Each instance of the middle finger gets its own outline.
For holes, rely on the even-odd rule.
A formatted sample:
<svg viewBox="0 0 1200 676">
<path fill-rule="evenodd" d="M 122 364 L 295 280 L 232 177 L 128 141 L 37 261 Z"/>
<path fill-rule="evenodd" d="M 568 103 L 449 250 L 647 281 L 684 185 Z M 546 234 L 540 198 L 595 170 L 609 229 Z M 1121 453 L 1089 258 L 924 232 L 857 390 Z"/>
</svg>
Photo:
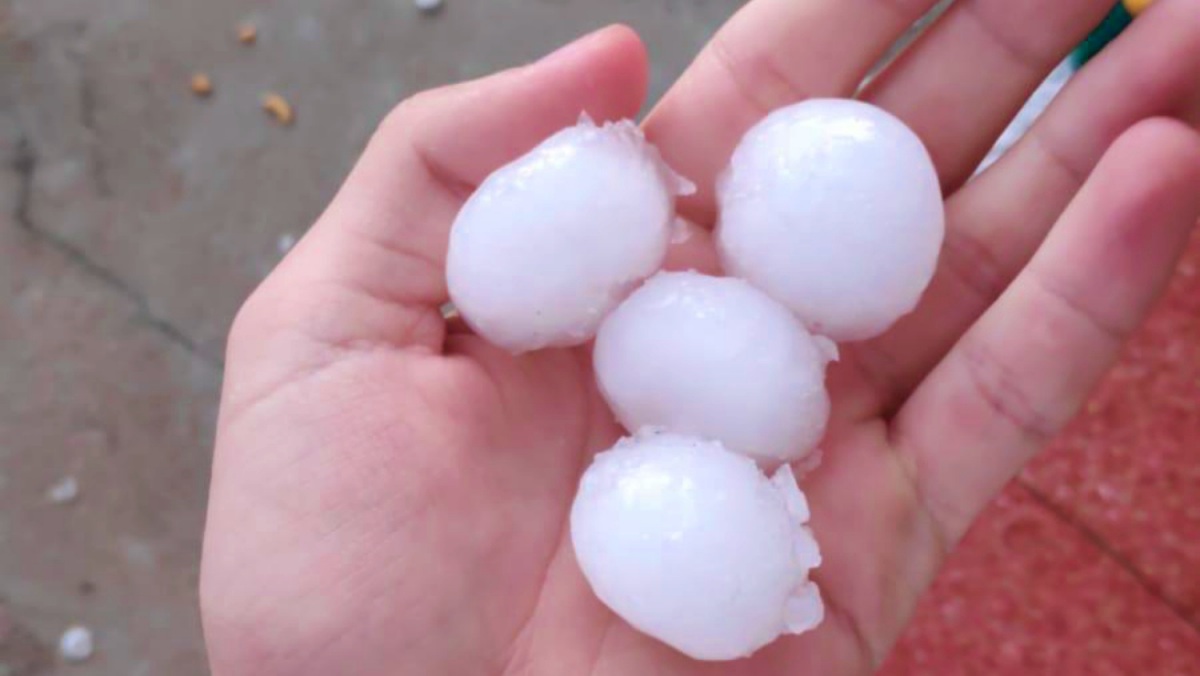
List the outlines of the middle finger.
<svg viewBox="0 0 1200 676">
<path fill-rule="evenodd" d="M 872 391 L 856 399 L 855 410 L 844 411 L 851 420 L 887 412 L 897 405 L 1000 294 L 1036 251 L 1062 211 L 1112 142 L 1140 120 L 1158 116 L 1176 117 L 1194 126 L 1200 121 L 1200 109 L 1195 105 L 1200 89 L 1200 0 L 1164 0 L 1138 19 L 1132 27 L 1073 79 L 1026 135 L 994 165 L 947 200 L 947 237 L 937 272 L 917 309 L 881 338 L 852 347 L 853 360 Z"/>
<path fill-rule="evenodd" d="M 960 0 L 864 92 L 865 99 L 896 114 L 918 133 L 930 151 L 948 194 L 968 178 L 1023 103 L 1046 76 L 1111 8 L 1114 0 Z"/>
</svg>

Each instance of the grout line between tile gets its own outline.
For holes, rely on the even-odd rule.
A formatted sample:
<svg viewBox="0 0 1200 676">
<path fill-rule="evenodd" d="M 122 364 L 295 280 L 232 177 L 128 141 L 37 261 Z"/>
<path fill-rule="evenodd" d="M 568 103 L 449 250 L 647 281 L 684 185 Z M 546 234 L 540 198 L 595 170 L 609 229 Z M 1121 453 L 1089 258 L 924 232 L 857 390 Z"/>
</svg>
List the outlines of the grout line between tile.
<svg viewBox="0 0 1200 676">
<path fill-rule="evenodd" d="M 1131 561 L 1108 542 L 1098 533 L 1055 502 L 1037 488 L 1023 479 L 1018 477 L 1016 484 L 1022 489 L 1036 502 L 1059 520 L 1076 531 L 1108 558 L 1113 561 L 1135 580 L 1139 586 L 1195 631 L 1200 634 L 1200 620 L 1191 618 L 1186 609 L 1164 595 L 1154 582 Z"/>
</svg>

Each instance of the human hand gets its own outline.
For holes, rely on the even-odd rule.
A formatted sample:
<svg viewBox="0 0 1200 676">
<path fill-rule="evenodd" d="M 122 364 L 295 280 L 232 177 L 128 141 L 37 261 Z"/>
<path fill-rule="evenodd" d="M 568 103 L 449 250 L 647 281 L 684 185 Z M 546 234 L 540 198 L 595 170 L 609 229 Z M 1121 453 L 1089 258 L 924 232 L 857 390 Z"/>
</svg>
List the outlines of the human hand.
<svg viewBox="0 0 1200 676">
<path fill-rule="evenodd" d="M 965 182 L 1023 98 L 1107 9 L 1109 0 L 960 0 L 931 32 L 862 94 L 907 121 L 926 140 L 947 193 L 948 237 L 938 273 L 918 310 L 880 339 L 848 346 L 829 377 L 835 409 L 821 467 L 803 481 L 826 562 L 817 572 L 829 615 L 817 631 L 779 640 L 746 661 L 698 664 L 628 627 L 592 596 L 573 558 L 565 523 L 578 478 L 591 456 L 621 435 L 594 387 L 586 350 L 551 350 L 514 358 L 441 318 L 447 233 L 458 207 L 482 177 L 587 111 L 597 120 L 633 116 L 643 101 L 647 68 L 643 47 L 627 28 L 604 29 L 534 65 L 416 96 L 388 116 L 327 213 L 244 305 L 230 336 L 202 573 L 202 609 L 215 674 L 546 674 L 862 673 L 880 663 L 945 556 L 987 502 L 1075 411 L 1159 293 L 1200 211 L 1200 140 L 1189 127 L 1200 117 L 1200 1 L 1162 0 L 1079 76 L 1025 140 L 983 176 Z M 934 0 L 755 0 L 727 25 L 651 115 L 644 128 L 672 165 L 703 188 L 680 207 L 702 226 L 713 221 L 711 182 L 743 131 L 770 109 L 807 96 L 850 96 L 872 63 Z M 712 265 L 705 236 L 674 253 L 674 265 Z"/>
</svg>

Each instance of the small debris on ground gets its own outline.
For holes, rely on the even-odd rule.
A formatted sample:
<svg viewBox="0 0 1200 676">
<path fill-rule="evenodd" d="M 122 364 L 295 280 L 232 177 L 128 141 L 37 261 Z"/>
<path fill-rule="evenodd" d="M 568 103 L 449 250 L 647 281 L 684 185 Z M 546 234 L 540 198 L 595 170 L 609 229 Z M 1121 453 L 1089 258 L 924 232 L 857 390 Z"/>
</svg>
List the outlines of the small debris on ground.
<svg viewBox="0 0 1200 676">
<path fill-rule="evenodd" d="M 88 628 L 81 626 L 72 626 L 65 631 L 60 638 L 58 647 L 60 656 L 66 661 L 77 663 L 86 661 L 92 656 L 94 649 L 92 633 Z"/>
<path fill-rule="evenodd" d="M 294 119 L 294 113 L 292 107 L 289 102 L 280 95 L 275 93 L 267 93 L 262 98 L 262 106 L 264 110 L 280 124 L 286 126 L 291 125 Z"/>
<path fill-rule="evenodd" d="M 213 91 L 213 84 L 211 78 L 205 73 L 199 72 L 192 75 L 190 82 L 190 89 L 196 96 L 205 98 L 211 95 Z"/>
<path fill-rule="evenodd" d="M 293 248 L 297 241 L 297 237 L 291 233 L 286 233 L 278 237 L 277 244 L 277 248 L 280 254 L 285 254 Z"/>
<path fill-rule="evenodd" d="M 252 45 L 256 42 L 258 33 L 257 27 L 251 23 L 247 22 L 238 25 L 237 30 L 237 38 L 240 43 L 247 46 Z"/>
<path fill-rule="evenodd" d="M 425 13 L 434 13 L 441 9 L 443 5 L 443 0 L 414 0 L 414 4 L 417 9 Z"/>
<path fill-rule="evenodd" d="M 63 478 L 46 490 L 46 496 L 49 501 L 56 504 L 66 504 L 72 502 L 78 497 L 79 491 L 79 484 L 77 479 L 71 475 Z"/>
</svg>

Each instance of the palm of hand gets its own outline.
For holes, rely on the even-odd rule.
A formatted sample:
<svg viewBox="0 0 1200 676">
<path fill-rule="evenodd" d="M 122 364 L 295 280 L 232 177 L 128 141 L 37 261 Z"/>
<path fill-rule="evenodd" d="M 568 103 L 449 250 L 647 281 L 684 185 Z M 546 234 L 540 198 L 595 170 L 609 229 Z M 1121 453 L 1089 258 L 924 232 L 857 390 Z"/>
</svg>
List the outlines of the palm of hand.
<svg viewBox="0 0 1200 676">
<path fill-rule="evenodd" d="M 628 628 L 594 598 L 576 567 L 565 523 L 578 478 L 592 454 L 609 446 L 621 433 L 595 389 L 586 351 L 562 349 L 516 359 L 466 334 L 448 340 L 448 356 L 416 356 L 388 351 L 331 362 L 301 384 L 286 386 L 250 406 L 222 428 L 222 442 L 244 449 L 260 449 L 265 441 L 285 451 L 262 459 L 240 477 L 276 500 L 229 515 L 231 519 L 280 520 L 249 542 L 238 537 L 234 575 L 221 591 L 244 603 L 289 599 L 261 619 L 280 632 L 258 650 L 270 656 L 276 643 L 330 651 L 320 640 L 355 626 L 343 640 L 356 654 L 368 646 L 378 665 L 361 665 L 365 674 L 397 664 L 414 673 L 479 673 L 507 666 L 556 664 L 558 673 L 583 673 L 595 663 L 598 673 L 703 673 L 704 668 Z M 754 674 L 783 672 L 800 653 L 805 663 L 835 671 L 854 671 L 869 659 L 857 609 L 856 590 L 875 590 L 882 611 L 895 602 L 910 604 L 916 589 L 888 590 L 888 566 L 935 553 L 903 551 L 933 544 L 928 525 L 900 474 L 872 466 L 871 457 L 892 458 L 878 426 L 865 423 L 828 448 L 830 462 L 808 483 L 820 532 L 841 534 L 826 552 L 828 569 L 846 573 L 822 578 L 832 617 L 819 632 L 763 652 L 741 667 Z M 862 493 L 882 490 L 895 505 L 891 533 L 863 521 L 855 504 Z M 294 627 L 295 604 L 311 605 L 320 622 Z M 310 662 L 312 656 L 299 652 L 285 657 L 289 664 Z M 832 458 L 867 463 L 868 475 Z M 850 497 L 832 503 L 815 496 Z"/>
<path fill-rule="evenodd" d="M 545 63 L 415 100 L 386 123 L 337 200 L 302 244 L 246 304 L 231 338 L 206 543 L 202 588 L 207 635 L 216 673 L 754 673 L 854 673 L 871 669 L 884 656 L 947 551 L 987 500 L 1071 413 L 1150 303 L 1200 207 L 1186 188 L 1200 178 L 1200 144 L 1184 126 L 1161 121 L 1139 125 L 1098 169 L 1031 264 L 1025 264 L 1078 186 L 1063 184 L 1035 205 L 995 213 L 1017 175 L 1060 176 L 1062 162 L 1030 145 L 950 200 L 951 244 L 923 306 L 888 335 L 848 351 L 829 377 L 836 407 L 822 466 L 804 481 L 826 562 L 818 574 L 830 616 L 816 632 L 781 640 L 747 660 L 725 664 L 697 664 L 627 627 L 592 596 L 573 558 L 565 523 L 578 477 L 592 456 L 622 433 L 596 392 L 586 350 L 554 350 L 515 358 L 440 320 L 445 229 L 471 184 L 585 108 L 599 117 L 629 115 L 639 106 L 645 59 L 630 33 L 610 29 Z M 671 154 L 670 140 L 691 132 L 687 113 L 704 78 L 737 71 L 702 60 L 647 124 L 669 158 L 701 180 L 722 160 L 688 147 Z M 987 145 L 976 142 L 969 150 L 938 158 L 950 185 Z M 1112 140 L 1098 132 L 1076 161 L 1094 164 Z M 1012 222 L 1028 229 L 1020 244 L 996 240 L 992 228 Z M 704 251 L 677 251 L 677 263 L 704 265 Z M 508 147 L 482 148 L 473 139 L 493 138 L 505 128 Z M 1131 102 L 1121 130 L 1148 115 Z M 1121 279 L 1095 279 L 1096 270 L 1117 266 Z M 482 98 L 492 102 L 490 113 L 465 112 Z M 699 200 L 688 208 L 701 220 L 712 207 Z M 1066 102 L 1058 118 L 1087 117 Z M 1099 72 L 1078 88 L 1107 86 Z M 1138 227 L 1148 218 L 1163 224 L 1151 234 Z M 886 79 L 874 95 L 887 104 L 890 90 Z"/>
</svg>

